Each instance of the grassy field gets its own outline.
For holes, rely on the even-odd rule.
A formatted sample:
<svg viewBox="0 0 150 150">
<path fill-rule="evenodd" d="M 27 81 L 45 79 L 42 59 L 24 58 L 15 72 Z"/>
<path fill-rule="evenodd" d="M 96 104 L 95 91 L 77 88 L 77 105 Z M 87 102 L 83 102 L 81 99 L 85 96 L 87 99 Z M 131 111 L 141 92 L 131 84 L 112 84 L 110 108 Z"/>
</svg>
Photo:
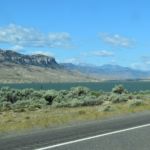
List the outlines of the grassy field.
<svg viewBox="0 0 150 150">
<path fill-rule="evenodd" d="M 1 112 L 0 117 L 0 132 L 3 133 L 13 131 L 23 131 L 27 129 L 45 128 L 54 127 L 70 123 L 75 123 L 83 121 L 99 120 L 102 119 L 107 118 L 118 115 L 122 115 L 130 113 L 146 111 L 146 110 L 150 110 L 150 101 L 146 101 L 145 104 L 138 106 L 130 106 L 130 102 L 122 104 L 104 104 L 100 106 L 76 107 L 78 108 L 56 108 L 48 107 L 43 109 L 35 110 L 37 111 L 17 112 L 11 111 Z"/>
</svg>

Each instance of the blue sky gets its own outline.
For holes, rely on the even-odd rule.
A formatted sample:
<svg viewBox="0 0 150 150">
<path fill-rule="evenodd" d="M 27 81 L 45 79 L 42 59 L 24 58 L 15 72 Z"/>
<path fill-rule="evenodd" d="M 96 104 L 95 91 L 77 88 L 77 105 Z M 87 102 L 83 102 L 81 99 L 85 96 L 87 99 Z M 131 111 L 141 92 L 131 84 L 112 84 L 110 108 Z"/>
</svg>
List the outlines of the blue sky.
<svg viewBox="0 0 150 150">
<path fill-rule="evenodd" d="M 110 64 L 116 64 L 144 70 L 150 70 L 150 8 L 150 0 L 0 0 L 0 48 L 5 49 L 11 49 L 26 54 L 32 54 L 41 53 L 54 56 L 58 62 L 63 62 L 84 63 L 97 65 Z"/>
</svg>

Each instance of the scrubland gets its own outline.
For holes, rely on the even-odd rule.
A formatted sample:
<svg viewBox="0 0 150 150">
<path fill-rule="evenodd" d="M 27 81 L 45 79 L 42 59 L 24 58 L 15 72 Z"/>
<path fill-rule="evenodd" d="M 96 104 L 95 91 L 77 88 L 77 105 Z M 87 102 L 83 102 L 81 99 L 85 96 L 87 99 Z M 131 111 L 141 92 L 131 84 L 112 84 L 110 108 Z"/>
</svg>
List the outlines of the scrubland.
<svg viewBox="0 0 150 150">
<path fill-rule="evenodd" d="M 125 114 L 150 110 L 150 91 L 130 92 L 125 89 L 122 85 L 116 85 L 111 92 L 97 91 L 93 91 L 85 87 L 73 87 L 69 90 L 62 90 L 58 91 L 54 90 L 41 90 L 37 91 L 32 89 L 25 89 L 21 90 L 4 87 L 0 89 L 0 131 L 1 133 L 13 131 L 21 131 L 29 129 L 44 128 L 54 127 L 59 126 L 70 123 L 75 123 L 85 121 L 98 120 L 107 118 L 118 115 L 123 115 Z"/>
</svg>

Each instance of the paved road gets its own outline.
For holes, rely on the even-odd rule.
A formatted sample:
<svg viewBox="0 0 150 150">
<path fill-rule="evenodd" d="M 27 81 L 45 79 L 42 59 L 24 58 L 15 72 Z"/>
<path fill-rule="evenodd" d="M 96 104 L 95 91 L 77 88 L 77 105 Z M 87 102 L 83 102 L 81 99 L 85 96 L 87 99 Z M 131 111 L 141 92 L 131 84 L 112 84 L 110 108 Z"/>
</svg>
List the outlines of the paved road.
<svg viewBox="0 0 150 150">
<path fill-rule="evenodd" d="M 124 132 L 111 135 L 97 138 L 92 139 L 79 142 L 65 145 L 50 149 L 53 150 L 150 150 L 150 126 L 148 127 L 146 127 L 133 130 Z"/>
<path fill-rule="evenodd" d="M 41 131 L 33 132 L 21 135 L 17 135 L 1 136 L 0 139 L 0 150 L 28 150 L 37 149 L 39 148 L 66 142 L 93 136 L 112 132 L 133 127 L 142 125 L 150 123 L 150 112 L 144 112 L 126 116 L 112 118 L 108 120 L 98 121 L 96 121 L 68 126 L 59 128 L 52 129 L 48 129 Z M 128 131 L 96 138 L 66 145 L 60 146 L 61 147 L 51 148 L 54 150 L 102 150 L 133 150 L 150 150 L 150 141 L 149 143 L 150 135 L 150 126 L 146 126 L 148 127 L 145 127 Z"/>
</svg>

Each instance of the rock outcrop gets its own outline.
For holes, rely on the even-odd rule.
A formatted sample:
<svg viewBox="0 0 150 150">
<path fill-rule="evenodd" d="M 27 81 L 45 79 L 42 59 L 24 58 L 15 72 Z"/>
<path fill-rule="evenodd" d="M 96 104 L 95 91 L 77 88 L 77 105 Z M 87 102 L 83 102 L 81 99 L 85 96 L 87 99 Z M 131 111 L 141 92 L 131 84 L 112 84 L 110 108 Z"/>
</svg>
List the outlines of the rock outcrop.
<svg viewBox="0 0 150 150">
<path fill-rule="evenodd" d="M 0 63 L 5 62 L 13 63 L 17 64 L 26 65 L 32 65 L 44 67 L 56 68 L 60 68 L 60 65 L 55 61 L 55 57 L 54 59 L 53 57 L 40 54 L 32 55 L 27 55 L 21 54 L 11 50 L 4 50 L 0 49 Z"/>
</svg>

